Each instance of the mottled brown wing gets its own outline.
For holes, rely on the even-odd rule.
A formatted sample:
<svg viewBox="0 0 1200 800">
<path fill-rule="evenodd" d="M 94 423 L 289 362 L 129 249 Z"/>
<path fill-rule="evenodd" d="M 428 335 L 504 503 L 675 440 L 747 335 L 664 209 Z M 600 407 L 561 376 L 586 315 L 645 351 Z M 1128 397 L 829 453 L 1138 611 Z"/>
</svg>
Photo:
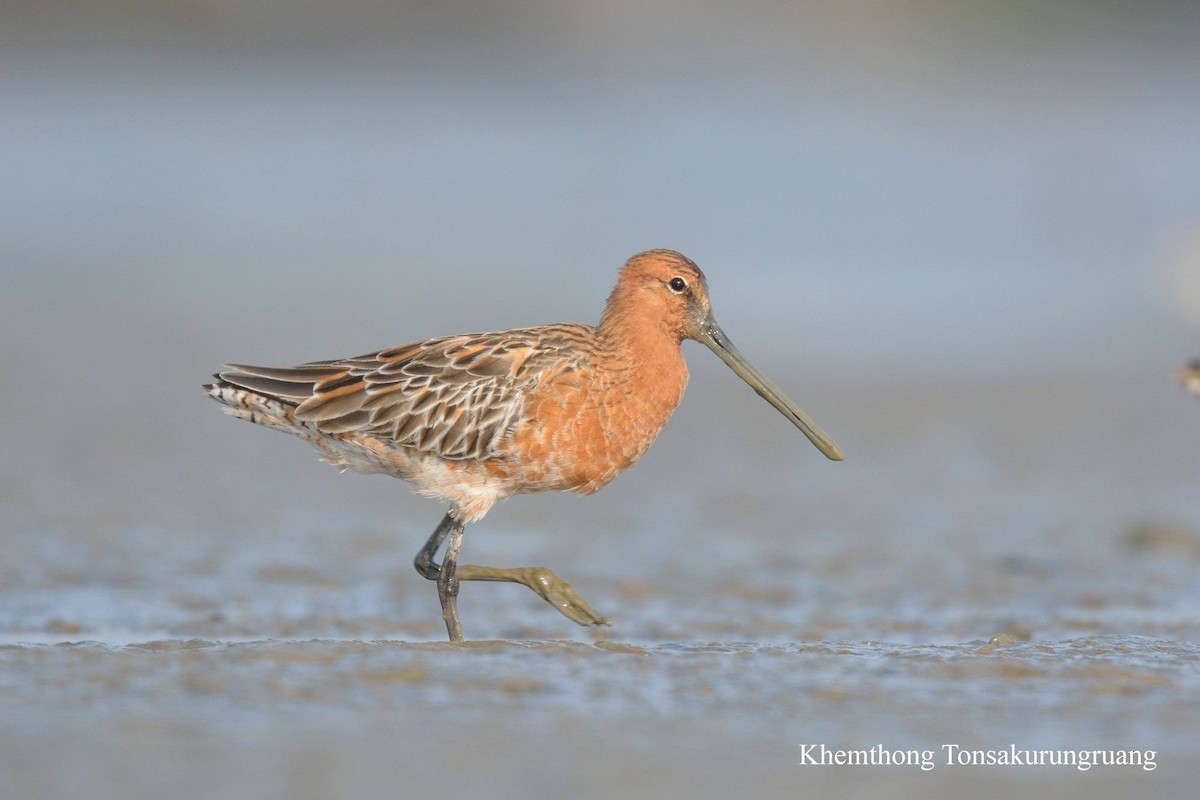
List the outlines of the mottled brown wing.
<svg viewBox="0 0 1200 800">
<path fill-rule="evenodd" d="M 268 368 L 233 365 L 220 379 L 296 406 L 295 418 L 316 424 L 326 434 L 365 432 L 393 439 L 397 444 L 453 460 L 502 457 L 501 442 L 522 421 L 528 392 L 590 363 L 588 346 L 594 336 L 594 329 L 581 325 L 567 324 L 451 337 L 409 344 L 353 358 L 306 364 L 290 368 Z"/>
</svg>

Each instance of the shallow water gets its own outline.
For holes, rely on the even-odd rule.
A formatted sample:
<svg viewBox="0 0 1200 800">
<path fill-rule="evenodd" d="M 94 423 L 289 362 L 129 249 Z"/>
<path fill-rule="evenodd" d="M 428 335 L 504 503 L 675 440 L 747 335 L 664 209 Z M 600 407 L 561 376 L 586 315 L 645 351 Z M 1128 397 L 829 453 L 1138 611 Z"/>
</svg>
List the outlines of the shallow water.
<svg viewBox="0 0 1200 800">
<path fill-rule="evenodd" d="M 981 388 L 890 388 L 887 407 L 870 416 L 851 398 L 826 416 L 855 460 L 828 465 L 799 436 L 781 439 L 772 413 L 748 414 L 698 440 L 704 421 L 757 400 L 734 382 L 712 381 L 690 397 L 645 463 L 593 498 L 533 497 L 509 501 L 467 532 L 464 559 L 484 564 L 549 564 L 615 622 L 609 629 L 578 629 L 520 586 L 465 583 L 459 603 L 469 643 L 446 644 L 433 588 L 408 563 L 440 513 L 387 479 L 342 476 L 313 460 L 306 445 L 213 412 L 198 423 L 212 428 L 193 451 L 199 465 L 230 460 L 264 480 L 226 482 L 221 471 L 176 487 L 163 507 L 63 504 L 55 521 L 30 516 L 11 533 L 0 593 L 0 769 L 8 796 L 147 796 L 185 784 L 193 796 L 313 797 L 446 790 L 482 797 L 541 791 L 606 797 L 615 793 L 791 796 L 806 790 L 902 795 L 973 789 L 998 796 L 1032 784 L 1066 795 L 1177 794 L 1195 778 L 1200 741 L 1200 546 L 1188 477 L 1200 468 L 1200 429 L 1126 431 L 1114 423 L 1136 402 L 1170 415 L 1200 412 L 1169 383 L 1146 392 L 1147 381 L 1095 382 L 1076 377 Z M 1155 750 L 1157 768 L 951 767 L 939 760 L 944 743 L 979 748 Z M 801 743 L 935 750 L 937 767 L 813 767 L 798 763 Z M 1022 429 L 1039 447 L 1015 447 L 1007 432 L 1028 415 L 1009 396 L 1032 399 L 1040 413 Z M 890 433 L 846 425 L 859 418 L 891 418 Z M 97 479 L 97 492 L 116 498 L 125 478 Z M 137 457 L 148 476 L 159 457 L 148 449 Z M 1092 398 L 1088 421 L 1073 415 L 1084 397 Z M 814 387 L 818 403 L 836 387 Z M 702 464 L 710 446 L 724 455 Z"/>
<path fill-rule="evenodd" d="M 1156 793 L 1193 781 L 1200 646 L 1136 636 L 1105 635 L 1001 645 L 980 641 L 944 646 L 839 642 L 775 645 L 741 643 L 640 645 L 609 641 L 475 641 L 462 645 L 365 640 L 155 641 L 124 645 L 88 643 L 3 646 L 7 796 L 32 796 L 33 786 L 65 792 L 105 785 L 153 796 L 156 788 L 195 782 L 195 796 L 219 797 L 251 790 L 270 797 L 320 797 L 400 781 L 406 792 L 461 787 L 470 797 L 554 790 L 601 797 L 619 791 L 718 795 L 744 786 L 779 797 L 816 786 L 889 786 L 893 792 L 944 786 L 1009 787 L 1034 781 L 1093 796 L 1102 789 Z M 1021 748 L 1153 750 L 1154 769 L 1098 767 L 1081 774 L 1069 767 L 1026 767 L 1027 774 L 946 765 L 940 753 L 945 743 L 998 750 L 1012 743 Z M 798 766 L 798 742 L 836 746 L 934 750 L 934 777 L 916 767 L 859 767 L 835 778 L 829 769 Z M 72 753 L 47 776 L 43 746 Z M 647 786 L 640 773 L 657 775 Z"/>
</svg>

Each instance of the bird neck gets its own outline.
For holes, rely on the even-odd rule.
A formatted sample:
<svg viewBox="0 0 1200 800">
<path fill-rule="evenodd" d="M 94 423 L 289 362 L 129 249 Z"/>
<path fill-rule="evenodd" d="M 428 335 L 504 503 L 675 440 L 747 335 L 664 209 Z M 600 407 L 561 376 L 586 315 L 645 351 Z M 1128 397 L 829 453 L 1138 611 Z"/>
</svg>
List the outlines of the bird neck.
<svg viewBox="0 0 1200 800">
<path fill-rule="evenodd" d="M 634 304 L 615 302 L 610 300 L 598 327 L 601 340 L 612 357 L 638 369 L 661 370 L 665 380 L 673 373 L 682 370 L 686 376 L 680 345 L 683 337 L 656 309 L 644 309 Z"/>
</svg>

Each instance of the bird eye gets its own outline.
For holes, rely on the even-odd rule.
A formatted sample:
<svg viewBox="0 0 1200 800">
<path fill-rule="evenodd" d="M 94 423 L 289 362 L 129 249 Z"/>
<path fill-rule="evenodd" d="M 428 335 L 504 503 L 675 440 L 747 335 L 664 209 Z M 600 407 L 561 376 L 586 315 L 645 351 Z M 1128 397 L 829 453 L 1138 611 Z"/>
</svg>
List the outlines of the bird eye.
<svg viewBox="0 0 1200 800">
<path fill-rule="evenodd" d="M 688 290 L 688 284 L 682 277 L 673 277 L 668 283 L 669 288 L 674 292 L 678 294 L 683 293 Z"/>
</svg>

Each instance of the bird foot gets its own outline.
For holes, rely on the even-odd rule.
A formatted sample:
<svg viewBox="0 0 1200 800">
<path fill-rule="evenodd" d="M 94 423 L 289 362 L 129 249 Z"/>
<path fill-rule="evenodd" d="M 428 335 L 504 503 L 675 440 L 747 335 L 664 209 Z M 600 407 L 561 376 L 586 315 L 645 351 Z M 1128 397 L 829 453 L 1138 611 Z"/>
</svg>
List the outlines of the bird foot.
<svg viewBox="0 0 1200 800">
<path fill-rule="evenodd" d="M 565 616 L 582 626 L 611 625 L 610 621 L 597 613 L 578 593 L 570 584 L 562 580 L 550 568 L 528 568 L 529 575 L 526 584 Z"/>
<path fill-rule="evenodd" d="M 550 569 L 543 567 L 497 568 L 472 565 L 458 565 L 458 578 L 463 581 L 501 581 L 517 583 L 527 586 L 569 619 L 582 626 L 609 625 L 610 621 L 597 613 L 578 593 L 571 585 L 561 579 Z"/>
</svg>

